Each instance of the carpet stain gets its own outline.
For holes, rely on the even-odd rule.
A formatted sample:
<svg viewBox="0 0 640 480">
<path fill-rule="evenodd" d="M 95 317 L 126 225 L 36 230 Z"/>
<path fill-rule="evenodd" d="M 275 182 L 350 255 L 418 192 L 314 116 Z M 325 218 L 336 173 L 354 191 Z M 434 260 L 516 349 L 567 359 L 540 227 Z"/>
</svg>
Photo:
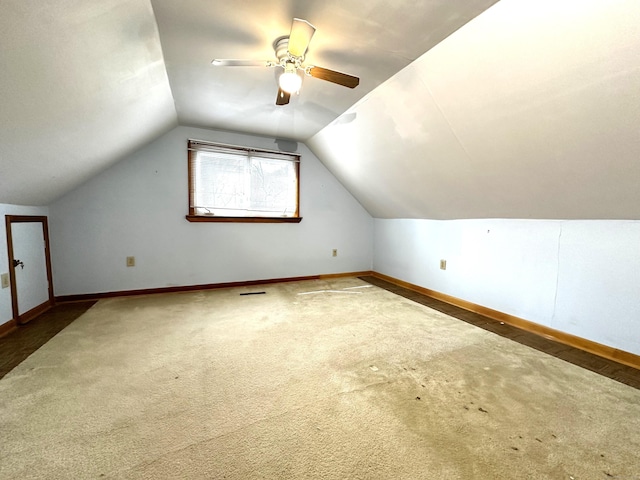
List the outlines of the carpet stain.
<svg viewBox="0 0 640 480">
<path fill-rule="evenodd" d="M 578 446 L 565 434 L 562 440 L 555 432 L 549 430 L 554 424 L 569 420 L 568 430 L 579 429 L 581 436 L 587 434 L 594 444 L 605 443 L 589 433 L 592 427 L 586 414 L 568 413 L 562 404 L 564 398 L 575 398 L 568 387 L 550 383 L 544 372 L 523 378 L 520 362 L 505 367 L 503 354 L 484 355 L 481 361 L 469 361 L 469 352 L 462 350 L 429 358 L 427 354 L 413 368 L 396 359 L 374 362 L 381 367 L 378 373 L 388 379 L 388 384 L 367 393 L 368 401 L 383 412 L 382 416 L 393 415 L 401 426 L 423 440 L 431 451 L 436 451 L 443 464 L 456 465 L 456 474 L 461 478 L 505 478 L 498 473 L 510 468 L 514 471 L 536 471 L 542 474 L 536 478 L 566 478 L 570 471 L 577 478 L 584 478 L 604 457 L 593 456 L 591 448 Z M 533 409 L 527 401 L 533 396 L 544 400 L 543 404 Z M 565 467 L 558 466 L 559 458 L 565 456 L 576 459 Z M 452 399 L 460 399 L 460 415 L 450 408 Z M 351 373 L 359 372 L 361 382 L 370 377 L 362 368 L 357 367 Z M 527 455 L 510 458 L 498 453 L 504 450 Z M 617 462 L 624 463 L 624 455 L 617 454 Z M 524 426 L 526 434 L 513 434 Z M 460 443 L 464 437 L 467 447 L 460 449 Z M 591 458 L 586 465 L 579 456 Z M 564 477 L 555 476 L 561 468 Z M 414 399 L 413 404 L 407 403 L 406 398 Z M 547 445 L 543 438 L 555 442 Z M 512 444 L 514 437 L 520 444 Z M 491 411 L 497 412 L 497 416 L 492 416 Z"/>
</svg>

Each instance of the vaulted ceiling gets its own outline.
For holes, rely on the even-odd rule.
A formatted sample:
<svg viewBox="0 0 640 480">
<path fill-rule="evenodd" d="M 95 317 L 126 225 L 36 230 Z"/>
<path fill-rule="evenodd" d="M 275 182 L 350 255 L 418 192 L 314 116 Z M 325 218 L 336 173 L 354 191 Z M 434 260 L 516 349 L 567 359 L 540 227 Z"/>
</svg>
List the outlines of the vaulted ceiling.
<svg viewBox="0 0 640 480">
<path fill-rule="evenodd" d="M 437 0 L 422 1 L 336 0 L 222 2 L 217 0 L 57 0 L 1 0 L 0 5 L 0 203 L 45 205 L 178 124 L 243 132 L 306 142 L 321 160 L 375 217 L 452 218 L 499 217 L 538 218 L 640 218 L 640 128 L 640 3 L 635 0 Z M 212 58 L 274 60 L 273 40 L 289 33 L 293 16 L 308 19 L 317 29 L 306 58 L 309 63 L 360 76 L 360 85 L 354 90 L 306 76 L 300 93 L 287 106 L 275 106 L 277 69 L 262 67 L 213 67 Z"/>
<path fill-rule="evenodd" d="M 640 2 L 633 0 L 535 0 L 502 0 L 386 82 L 309 141 L 309 146 L 375 217 L 448 219 L 461 218 L 640 219 Z"/>
<path fill-rule="evenodd" d="M 386 0 L 323 0 L 287 1 L 257 0 L 241 2 L 151 0 L 157 20 L 167 70 L 180 124 L 212 127 L 306 141 L 357 101 L 498 0 L 442 0 L 390 2 Z M 360 85 L 354 90 L 306 76 L 301 91 L 287 106 L 276 106 L 277 77 L 283 70 L 260 67 L 212 67 L 211 60 L 215 58 L 264 60 L 275 60 L 273 42 L 280 37 L 289 34 L 293 17 L 309 20 L 317 30 L 311 41 L 305 64 L 321 66 L 360 77 Z"/>
<path fill-rule="evenodd" d="M 0 93 L 2 100 L 0 111 L 0 203 L 31 205 L 45 205 L 177 124 L 177 119 L 152 9 L 149 1 L 103 0 L 99 1 L 69 0 L 48 1 L 30 0 L 1 0 L 0 5 Z"/>
</svg>

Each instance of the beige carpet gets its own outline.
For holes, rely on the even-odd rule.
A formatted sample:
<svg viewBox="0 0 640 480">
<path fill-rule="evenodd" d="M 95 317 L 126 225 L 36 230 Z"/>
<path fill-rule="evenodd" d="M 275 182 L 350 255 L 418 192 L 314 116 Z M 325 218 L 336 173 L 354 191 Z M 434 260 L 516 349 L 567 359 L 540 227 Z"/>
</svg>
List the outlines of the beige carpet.
<svg viewBox="0 0 640 480">
<path fill-rule="evenodd" d="M 0 381 L 0 479 L 585 479 L 640 479 L 640 395 L 639 391 L 469 325 L 353 278 L 330 281 L 312 281 L 247 288 L 102 300 Z M 267 294 L 240 296 L 258 290 Z"/>
</svg>

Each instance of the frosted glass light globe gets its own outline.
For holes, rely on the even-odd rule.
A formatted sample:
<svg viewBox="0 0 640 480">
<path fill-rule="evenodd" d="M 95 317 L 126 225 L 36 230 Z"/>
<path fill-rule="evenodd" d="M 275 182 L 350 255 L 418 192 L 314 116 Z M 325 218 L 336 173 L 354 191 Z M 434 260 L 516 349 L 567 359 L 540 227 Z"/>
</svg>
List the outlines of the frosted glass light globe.
<svg viewBox="0 0 640 480">
<path fill-rule="evenodd" d="M 297 74 L 295 65 L 291 64 L 287 64 L 285 67 L 285 72 L 279 76 L 279 87 L 284 91 L 290 94 L 298 92 L 301 86 L 302 82 L 302 78 Z"/>
</svg>

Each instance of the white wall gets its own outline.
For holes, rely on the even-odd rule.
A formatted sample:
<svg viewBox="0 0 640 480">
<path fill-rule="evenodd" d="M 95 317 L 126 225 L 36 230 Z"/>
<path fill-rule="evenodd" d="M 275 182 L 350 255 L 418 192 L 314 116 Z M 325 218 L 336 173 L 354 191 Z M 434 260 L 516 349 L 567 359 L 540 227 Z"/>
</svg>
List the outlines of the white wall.
<svg viewBox="0 0 640 480">
<path fill-rule="evenodd" d="M 374 270 L 402 280 L 629 352 L 640 354 L 640 221 L 596 220 L 507 220 L 501 219 L 440 221 L 436 220 L 374 219 Z M 447 259 L 446 271 L 439 269 L 439 259 Z"/>
<path fill-rule="evenodd" d="M 41 207 L 21 206 L 5 204 L 0 204 L 0 274 L 9 273 L 10 268 L 9 263 L 7 242 L 5 218 L 5 215 L 28 215 L 47 216 L 49 211 L 47 207 Z M 0 289 L 0 325 L 5 323 L 13 319 L 11 299 L 11 288 Z"/>
<path fill-rule="evenodd" d="M 274 139 L 226 132 L 183 127 L 178 127 L 50 205 L 50 226 L 54 283 L 56 295 L 78 294 L 265 279 L 370 270 L 373 256 L 373 219 L 302 143 L 297 149 L 301 154 L 301 224 L 189 223 L 185 218 L 188 209 L 187 138 L 193 138 L 247 146 L 278 149 Z M 136 256 L 136 266 L 126 268 L 125 256 Z M 338 248 L 338 257 L 331 257 L 331 250 Z"/>
</svg>

